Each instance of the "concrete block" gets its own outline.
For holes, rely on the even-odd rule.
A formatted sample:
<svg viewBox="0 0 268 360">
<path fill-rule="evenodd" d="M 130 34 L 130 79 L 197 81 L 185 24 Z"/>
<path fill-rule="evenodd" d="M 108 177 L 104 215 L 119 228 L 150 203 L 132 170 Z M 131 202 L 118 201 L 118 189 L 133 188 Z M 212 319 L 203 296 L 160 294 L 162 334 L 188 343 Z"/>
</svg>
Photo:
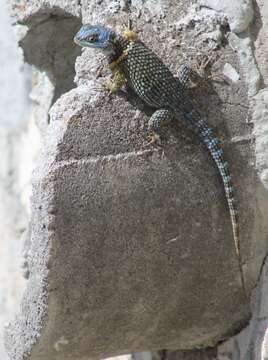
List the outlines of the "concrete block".
<svg viewBox="0 0 268 360">
<path fill-rule="evenodd" d="M 190 132 L 187 143 L 173 144 L 164 149 L 141 149 L 145 138 L 141 131 L 148 120 L 141 112 L 134 126 L 130 125 L 135 107 L 120 98 L 108 99 L 84 86 L 69 92 L 56 102 L 51 113 L 52 122 L 48 130 L 43 151 L 34 180 L 32 219 L 32 243 L 29 255 L 30 276 L 28 289 L 23 302 L 24 311 L 8 331 L 7 346 L 13 359 L 19 359 L 27 345 L 33 359 L 62 359 L 68 356 L 81 359 L 116 354 L 145 349 L 183 349 L 211 345 L 242 325 L 249 315 L 248 305 L 242 292 L 227 208 L 216 170 L 205 149 L 196 141 Z M 242 229 L 243 241 L 247 241 L 251 223 L 249 216 Z M 243 167 L 241 163 L 240 184 L 243 188 Z M 39 339 L 31 350 L 32 344 L 39 335 Z M 243 247 L 243 254 L 246 258 L 247 249 Z"/>
</svg>

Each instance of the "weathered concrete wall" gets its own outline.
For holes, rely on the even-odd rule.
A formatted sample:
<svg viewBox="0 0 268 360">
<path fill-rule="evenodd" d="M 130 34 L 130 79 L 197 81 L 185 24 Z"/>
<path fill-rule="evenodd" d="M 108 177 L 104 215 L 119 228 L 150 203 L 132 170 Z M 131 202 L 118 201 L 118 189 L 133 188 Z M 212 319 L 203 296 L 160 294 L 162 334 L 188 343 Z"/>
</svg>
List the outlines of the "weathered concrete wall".
<svg viewBox="0 0 268 360">
<path fill-rule="evenodd" d="M 16 38 L 12 28 L 6 1 L 0 0 L 0 10 L 0 83 L 1 87 L 0 94 L 0 152 L 1 156 L 0 165 L 0 360 L 8 360 L 3 343 L 3 326 L 8 321 L 19 311 L 19 306 L 25 282 L 21 274 L 21 256 L 22 242 L 21 235 L 27 226 L 29 205 L 28 197 L 30 181 L 30 169 L 32 160 L 26 140 L 32 142 L 31 147 L 34 145 L 28 126 L 30 103 L 27 94 L 30 87 L 30 73 L 28 67 L 22 63 L 21 52 L 18 48 Z"/>
<path fill-rule="evenodd" d="M 265 35 L 267 12 L 265 3 L 255 4 L 254 10 L 250 1 L 239 1 L 236 7 L 232 1 L 200 1 L 201 7 L 193 6 L 189 2 L 149 1 L 86 1 L 78 2 L 56 1 L 12 2 L 14 15 L 25 27 L 20 29 L 25 60 L 45 72 L 39 79 L 35 98 L 43 104 L 39 113 L 39 128 L 45 130 L 47 126 L 47 109 L 57 100 L 50 112 L 50 124 L 45 132 L 44 143 L 33 181 L 34 189 L 32 203 L 31 232 L 25 249 L 29 270 L 28 286 L 22 301 L 22 310 L 6 332 L 6 345 L 11 359 L 86 359 L 146 350 L 186 350 L 177 354 L 167 353 L 160 357 L 211 358 L 216 354 L 227 357 L 232 351 L 235 359 L 258 359 L 260 353 L 265 353 L 266 345 L 262 344 L 266 322 L 267 305 L 259 306 L 267 291 L 265 272 L 252 301 L 253 316 L 250 325 L 233 341 L 236 350 L 230 350 L 230 343 L 216 349 L 217 342 L 231 336 L 245 326 L 250 317 L 249 304 L 242 291 L 228 213 L 221 184 L 206 151 L 189 131 L 178 125 L 171 129 L 164 150 L 155 148 L 144 149 L 149 111 L 131 94 L 109 98 L 97 89 L 105 79 L 95 77 L 102 56 L 86 49 L 76 61 L 76 78 L 77 88 L 73 89 L 74 63 L 80 51 L 73 43 L 72 37 L 81 22 L 104 23 L 119 30 L 130 15 L 142 39 L 154 49 L 175 73 L 184 57 L 191 58 L 204 54 L 212 54 L 217 59 L 211 70 L 224 73 L 229 84 L 217 83 L 191 91 L 221 140 L 236 184 L 240 217 L 242 257 L 248 295 L 257 284 L 268 247 L 267 194 L 266 100 Z M 215 347 L 211 350 L 191 351 L 200 348 Z M 142 353 L 134 356 L 147 357 L 154 354 Z"/>
</svg>

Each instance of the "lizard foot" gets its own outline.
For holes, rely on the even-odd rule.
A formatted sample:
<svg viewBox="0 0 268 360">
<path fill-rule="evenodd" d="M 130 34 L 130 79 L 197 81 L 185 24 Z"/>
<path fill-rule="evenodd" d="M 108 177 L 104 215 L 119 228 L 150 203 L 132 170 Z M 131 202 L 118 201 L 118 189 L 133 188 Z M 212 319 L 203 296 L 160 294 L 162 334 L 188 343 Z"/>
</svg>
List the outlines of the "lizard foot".
<svg viewBox="0 0 268 360">
<path fill-rule="evenodd" d="M 208 76 L 207 79 L 208 80 L 210 81 L 226 83 L 227 82 L 226 79 L 223 74 L 212 74 Z"/>
<path fill-rule="evenodd" d="M 219 73 L 213 73 L 209 70 L 208 69 L 217 59 L 215 54 L 211 54 L 213 55 L 205 56 L 205 55 L 195 61 L 192 66 L 193 70 L 191 74 L 191 80 L 190 78 L 192 88 L 195 87 L 201 83 L 201 85 L 205 83 L 211 81 L 216 82 L 227 83 L 226 79 L 223 74 Z"/>
<path fill-rule="evenodd" d="M 144 147 L 148 147 L 152 145 L 156 145 L 161 146 L 161 139 L 159 135 L 155 133 L 150 134 L 147 138 L 149 139 L 148 143 L 144 144 Z"/>
<path fill-rule="evenodd" d="M 133 41 L 134 42 L 138 40 L 138 34 L 135 32 L 127 28 L 124 28 L 122 32 L 122 36 L 125 38 L 129 41 Z"/>
<path fill-rule="evenodd" d="M 203 55 L 201 56 L 196 58 L 192 65 L 193 72 L 192 72 L 190 80 L 191 82 L 191 86 L 189 87 L 193 88 L 203 83 L 203 84 L 211 80 L 215 81 L 219 81 L 220 77 L 218 75 L 209 73 L 208 67 L 213 63 L 216 61 L 214 53 L 213 55 L 206 56 L 208 55 Z"/>
<path fill-rule="evenodd" d="M 199 58 L 196 59 L 196 63 L 193 66 L 194 69 L 200 77 L 205 77 L 206 73 L 206 70 L 208 66 L 211 62 L 212 58 L 211 54 L 210 56 L 203 56 Z"/>
<path fill-rule="evenodd" d="M 103 91 L 108 93 L 108 97 L 109 96 L 115 93 L 119 90 L 116 84 L 113 83 L 113 81 L 105 81 L 107 82 L 98 83 L 98 84 L 94 86 L 94 90 L 97 91 L 103 92 Z"/>
<path fill-rule="evenodd" d="M 93 89 L 96 91 L 102 91 L 106 90 L 105 85 L 105 84 L 98 82 L 95 84 L 94 85 Z"/>
<path fill-rule="evenodd" d="M 124 24 L 123 24 L 121 33 L 123 37 L 130 41 L 134 41 L 134 42 L 138 40 L 138 34 L 134 31 L 133 30 L 132 18 L 128 18 L 128 22 Z"/>
</svg>

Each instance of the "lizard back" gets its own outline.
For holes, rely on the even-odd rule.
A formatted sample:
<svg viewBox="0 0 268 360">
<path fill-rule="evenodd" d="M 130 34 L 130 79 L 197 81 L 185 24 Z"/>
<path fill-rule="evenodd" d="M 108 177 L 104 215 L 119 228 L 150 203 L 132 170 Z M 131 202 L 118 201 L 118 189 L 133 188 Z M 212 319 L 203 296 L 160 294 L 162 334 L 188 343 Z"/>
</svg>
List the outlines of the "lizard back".
<svg viewBox="0 0 268 360">
<path fill-rule="evenodd" d="M 127 80 L 128 84 L 146 104 L 155 108 L 170 109 L 178 106 L 180 99 L 180 82 L 154 53 L 141 42 L 130 42 L 127 46 L 127 56 L 120 66 Z"/>
</svg>

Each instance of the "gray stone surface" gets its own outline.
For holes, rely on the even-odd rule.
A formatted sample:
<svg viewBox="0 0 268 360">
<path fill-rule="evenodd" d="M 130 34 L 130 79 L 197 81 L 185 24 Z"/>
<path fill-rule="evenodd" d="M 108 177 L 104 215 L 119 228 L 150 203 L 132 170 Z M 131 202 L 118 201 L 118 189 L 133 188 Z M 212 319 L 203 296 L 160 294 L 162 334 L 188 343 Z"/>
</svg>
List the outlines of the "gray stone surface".
<svg viewBox="0 0 268 360">
<path fill-rule="evenodd" d="M 237 58 L 226 39 L 226 20 L 216 12 L 206 11 L 199 16 L 195 7 L 182 22 L 183 11 L 182 2 L 174 4 L 170 1 L 156 3 L 149 0 L 142 2 L 101 1 L 97 2 L 38 1 L 18 7 L 17 1 L 12 4 L 20 22 L 30 28 L 22 34 L 20 43 L 24 50 L 25 59 L 45 72 L 55 90 L 51 102 L 56 101 L 50 113 L 50 120 L 38 166 L 34 174 L 31 227 L 31 241 L 27 244 L 26 257 L 29 268 L 28 286 L 22 301 L 22 310 L 6 331 L 6 345 L 11 359 L 52 360 L 71 359 L 84 360 L 146 350 L 190 350 L 200 347 L 214 347 L 218 341 L 229 337 L 243 327 L 249 319 L 249 302 L 244 298 L 241 288 L 228 211 L 217 172 L 204 147 L 200 145 L 191 132 L 177 125 L 170 129 L 164 149 L 144 148 L 149 111 L 132 94 L 109 98 L 97 89 L 105 79 L 95 79 L 100 55 L 86 49 L 76 61 L 76 81 L 79 87 L 71 90 L 74 59 L 78 52 L 71 41 L 71 34 L 81 21 L 78 16 L 81 12 L 83 22 L 103 22 L 119 29 L 130 13 L 136 19 L 135 26 L 142 31 L 141 36 L 165 61 L 175 73 L 183 54 L 191 59 L 198 49 L 201 54 L 211 51 L 221 56 L 212 69 L 217 71 L 230 63 L 241 77 L 235 85 L 214 84 L 210 87 L 192 90 L 208 119 L 221 139 L 236 185 L 240 216 L 242 256 L 248 294 L 257 283 L 262 263 L 267 251 L 267 193 L 259 173 L 265 170 L 265 162 L 254 164 L 256 149 L 251 140 L 258 136 L 246 120 L 253 95 L 258 99 L 260 77 L 257 66 L 249 73 L 250 64 L 256 64 L 249 35 L 232 35 L 239 49 Z M 209 359 L 216 351 L 203 351 L 184 353 L 184 359 L 198 358 Z M 256 347 L 260 352 L 262 342 L 256 339 Z M 256 338 L 256 333 L 251 332 L 251 342 Z M 241 333 L 241 341 L 245 343 L 246 336 Z M 248 19 L 252 16 L 249 6 Z M 259 148 L 259 155 L 266 150 Z M 250 333 L 250 327 L 243 331 Z M 246 344 L 243 349 L 248 353 Z"/>
<path fill-rule="evenodd" d="M 216 11 L 224 14 L 228 18 L 228 22 L 230 26 L 231 31 L 235 33 L 241 33 L 247 30 L 249 26 L 253 19 L 254 14 L 252 0 L 235 0 L 237 1 L 229 0 L 222 1 L 218 0 L 200 0 L 200 6 L 204 6 Z"/>
<path fill-rule="evenodd" d="M 1 87 L 0 96 L 0 152 L 1 156 L 0 165 L 0 360 L 8 360 L 3 341 L 3 327 L 19 310 L 21 296 L 26 282 L 21 276 L 20 261 L 20 254 L 22 246 L 21 235 L 27 225 L 27 211 L 30 205 L 26 200 L 29 189 L 29 185 L 31 161 L 31 155 L 27 152 L 28 148 L 25 140 L 32 140 L 27 127 L 30 104 L 26 94 L 30 86 L 30 73 L 28 67 L 22 63 L 21 53 L 18 49 L 16 39 L 9 16 L 6 1 L 0 0 L 0 10 L 0 83 Z"/>
</svg>

